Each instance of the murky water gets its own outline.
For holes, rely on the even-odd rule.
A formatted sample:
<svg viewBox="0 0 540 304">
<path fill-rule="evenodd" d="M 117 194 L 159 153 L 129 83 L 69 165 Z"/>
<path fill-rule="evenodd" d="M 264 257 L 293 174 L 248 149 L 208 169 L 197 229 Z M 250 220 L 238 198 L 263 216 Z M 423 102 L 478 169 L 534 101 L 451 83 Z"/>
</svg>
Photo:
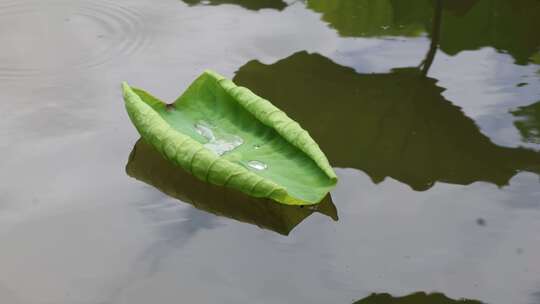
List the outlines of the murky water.
<svg viewBox="0 0 540 304">
<path fill-rule="evenodd" d="M 398 298 L 416 292 L 440 292 L 453 299 L 466 298 L 494 304 L 540 304 L 540 85 L 540 2 L 535 0 L 389 1 L 374 0 L 294 1 L 268 0 L 181 1 L 173 0 L 68 1 L 0 0 L 0 88 L 3 98 L 0 107 L 0 303 L 344 303 L 372 303 L 383 292 Z M 172 101 L 194 78 L 209 67 L 272 101 L 305 127 L 325 151 L 341 180 L 329 198 L 317 208 L 286 207 L 248 198 L 198 182 L 170 167 L 140 141 L 124 110 L 119 85 L 124 80 L 155 93 L 164 100 Z"/>
</svg>

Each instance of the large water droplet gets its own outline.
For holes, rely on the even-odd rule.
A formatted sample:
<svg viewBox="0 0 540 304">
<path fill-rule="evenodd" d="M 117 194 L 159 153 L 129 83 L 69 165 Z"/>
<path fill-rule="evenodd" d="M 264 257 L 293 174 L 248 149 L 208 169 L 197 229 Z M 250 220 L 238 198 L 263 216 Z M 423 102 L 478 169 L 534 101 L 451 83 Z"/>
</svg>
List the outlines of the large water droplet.
<svg viewBox="0 0 540 304">
<path fill-rule="evenodd" d="M 196 132 L 205 138 L 208 142 L 202 145 L 208 149 L 220 156 L 228 152 L 233 150 L 237 147 L 243 144 L 243 139 L 238 136 L 226 133 L 226 132 L 219 130 L 213 125 L 207 122 L 200 120 L 194 125 Z"/>
<path fill-rule="evenodd" d="M 236 136 L 233 136 L 233 137 L 227 140 L 223 139 L 217 139 L 209 142 L 203 145 L 206 147 L 206 148 L 214 152 L 220 156 L 226 153 L 227 152 L 234 150 L 235 148 L 239 146 L 243 143 L 242 139 Z"/>
<path fill-rule="evenodd" d="M 199 121 L 195 124 L 195 128 L 197 132 L 197 133 L 204 137 L 209 141 L 211 141 L 215 140 L 215 136 L 212 130 L 212 126 L 204 121 Z"/>
<path fill-rule="evenodd" d="M 253 160 L 252 161 L 248 161 L 247 164 L 250 168 L 252 168 L 256 170 L 263 170 L 267 169 L 268 165 L 264 163 L 259 161 Z"/>
</svg>

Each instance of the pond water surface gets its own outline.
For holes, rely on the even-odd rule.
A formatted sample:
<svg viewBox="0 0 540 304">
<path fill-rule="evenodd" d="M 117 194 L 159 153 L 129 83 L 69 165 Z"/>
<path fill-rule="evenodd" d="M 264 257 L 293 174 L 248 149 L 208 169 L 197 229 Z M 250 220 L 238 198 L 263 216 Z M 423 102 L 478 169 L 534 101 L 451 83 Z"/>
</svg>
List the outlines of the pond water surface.
<svg viewBox="0 0 540 304">
<path fill-rule="evenodd" d="M 400 1 L 394 0 L 206 0 L 0 0 L 0 229 L 0 303 L 64 303 L 354 303 L 393 303 L 386 293 L 398 298 L 417 292 L 439 292 L 452 299 L 466 298 L 493 304 L 540 304 L 540 37 L 540 0 L 511 0 Z M 204 69 L 212 69 L 272 101 L 308 130 L 328 156 L 340 180 L 336 188 L 319 206 L 298 208 L 252 199 L 202 183 L 168 165 L 141 140 L 125 112 L 120 89 L 121 80 L 148 90 L 165 100 L 173 101 Z"/>
</svg>

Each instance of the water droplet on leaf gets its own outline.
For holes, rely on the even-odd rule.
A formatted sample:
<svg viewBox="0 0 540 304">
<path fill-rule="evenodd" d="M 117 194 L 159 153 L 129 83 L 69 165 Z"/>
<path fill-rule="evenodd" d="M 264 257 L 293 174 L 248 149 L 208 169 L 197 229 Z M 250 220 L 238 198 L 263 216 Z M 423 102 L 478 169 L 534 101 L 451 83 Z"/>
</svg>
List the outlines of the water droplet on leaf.
<svg viewBox="0 0 540 304">
<path fill-rule="evenodd" d="M 197 122 L 194 126 L 197 133 L 204 137 L 208 142 L 204 144 L 203 143 L 204 147 L 210 150 L 220 156 L 235 149 L 237 147 L 243 144 L 243 140 L 241 137 L 224 132 L 226 131 L 217 130 L 217 128 L 211 124 L 202 120 Z"/>
<path fill-rule="evenodd" d="M 248 161 L 247 165 L 251 168 L 255 169 L 256 170 L 263 170 L 267 169 L 268 166 L 264 163 L 259 161 L 253 160 L 252 161 Z"/>
</svg>

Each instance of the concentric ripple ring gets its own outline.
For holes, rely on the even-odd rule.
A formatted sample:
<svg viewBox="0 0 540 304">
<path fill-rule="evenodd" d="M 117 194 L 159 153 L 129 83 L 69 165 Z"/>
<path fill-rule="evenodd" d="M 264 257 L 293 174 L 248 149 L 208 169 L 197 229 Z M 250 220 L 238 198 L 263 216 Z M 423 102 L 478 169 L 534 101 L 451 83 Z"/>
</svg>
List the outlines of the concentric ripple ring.
<svg viewBox="0 0 540 304">
<path fill-rule="evenodd" d="M 112 61 L 117 58 L 135 53 L 147 43 L 149 36 L 145 30 L 145 15 L 127 2 L 103 0 L 55 1 L 40 1 L 30 0 L 4 1 L 0 0 L 0 43 L 3 47 L 3 52 L 0 56 L 0 79 L 4 80 L 24 78 L 29 78 L 40 75 L 53 75 L 77 69 L 87 69 L 99 66 Z"/>
</svg>

